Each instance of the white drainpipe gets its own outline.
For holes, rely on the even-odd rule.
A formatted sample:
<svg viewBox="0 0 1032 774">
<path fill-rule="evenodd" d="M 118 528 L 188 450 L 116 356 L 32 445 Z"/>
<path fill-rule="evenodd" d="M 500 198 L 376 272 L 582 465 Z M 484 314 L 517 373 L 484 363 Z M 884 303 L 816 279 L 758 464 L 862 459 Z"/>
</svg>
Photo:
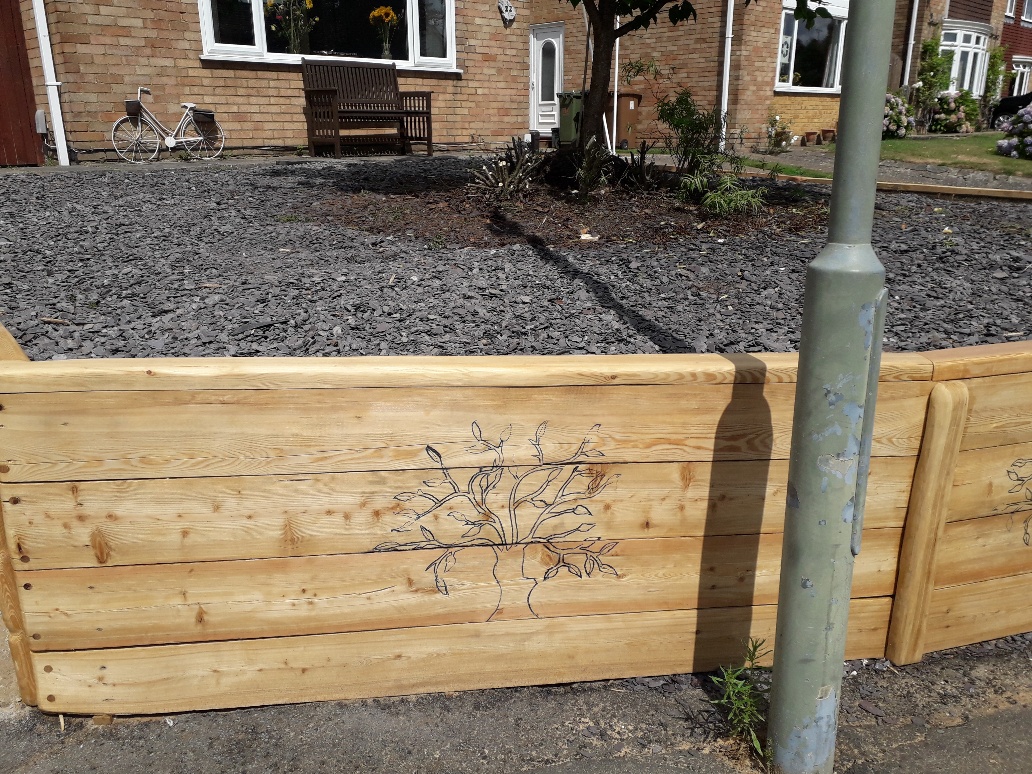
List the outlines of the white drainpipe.
<svg viewBox="0 0 1032 774">
<path fill-rule="evenodd" d="M 727 136 L 727 116 L 729 108 L 729 88 L 734 14 L 734 0 L 726 0 L 726 16 L 725 25 L 726 29 L 724 51 L 720 103 L 722 122 L 721 134 L 719 146 L 720 150 L 724 150 Z"/>
<path fill-rule="evenodd" d="M 912 0 L 913 3 L 910 24 L 909 40 L 907 50 L 903 79 L 902 85 L 907 86 L 910 82 L 910 74 L 916 37 L 916 31 L 918 23 L 918 16 L 920 0 Z"/>
<path fill-rule="evenodd" d="M 32 4 L 48 101 L 53 129 L 59 166 L 68 166 L 70 162 L 68 154 L 63 116 L 60 103 L 59 89 L 62 83 L 57 82 L 45 8 L 43 0 L 32 0 Z"/>
</svg>

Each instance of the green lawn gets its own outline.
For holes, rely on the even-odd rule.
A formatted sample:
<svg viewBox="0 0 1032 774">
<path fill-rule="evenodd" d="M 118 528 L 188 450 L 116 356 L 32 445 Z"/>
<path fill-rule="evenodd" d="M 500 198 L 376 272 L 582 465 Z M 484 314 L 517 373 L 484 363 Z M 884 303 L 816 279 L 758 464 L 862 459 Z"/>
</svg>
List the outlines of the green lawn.
<svg viewBox="0 0 1032 774">
<path fill-rule="evenodd" d="M 933 139 L 895 139 L 882 141 L 881 158 L 916 164 L 933 164 L 986 171 L 998 174 L 1032 177 L 1032 161 L 1001 156 L 995 153 L 996 142 L 1004 137 L 1003 133 L 982 133 L 973 135 L 949 135 Z"/>
</svg>

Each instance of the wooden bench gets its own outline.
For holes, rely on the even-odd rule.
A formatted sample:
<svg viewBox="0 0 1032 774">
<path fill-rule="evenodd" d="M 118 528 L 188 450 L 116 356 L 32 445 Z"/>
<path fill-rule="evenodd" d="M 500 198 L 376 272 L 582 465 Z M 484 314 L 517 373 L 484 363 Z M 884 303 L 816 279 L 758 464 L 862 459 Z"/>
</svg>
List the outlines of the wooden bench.
<svg viewBox="0 0 1032 774">
<path fill-rule="evenodd" d="M 433 151 L 430 92 L 400 92 L 395 63 L 347 63 L 302 59 L 302 73 L 306 101 L 305 114 L 308 130 L 309 153 L 314 156 L 320 147 L 331 147 L 335 157 L 340 157 L 344 148 L 353 153 L 410 153 L 412 143 L 424 143 L 429 156 Z M 350 130 L 368 128 L 395 129 L 394 133 L 354 134 Z"/>
</svg>

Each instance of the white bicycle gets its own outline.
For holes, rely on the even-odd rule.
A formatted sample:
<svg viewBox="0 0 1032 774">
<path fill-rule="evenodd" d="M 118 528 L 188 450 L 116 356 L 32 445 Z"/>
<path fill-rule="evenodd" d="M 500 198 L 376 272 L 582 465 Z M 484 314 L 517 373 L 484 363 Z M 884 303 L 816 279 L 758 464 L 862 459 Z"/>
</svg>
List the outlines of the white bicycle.
<svg viewBox="0 0 1032 774">
<path fill-rule="evenodd" d="M 175 128 L 170 131 L 142 102 L 142 94 L 152 94 L 149 88 L 139 87 L 136 100 L 125 100 L 127 115 L 115 121 L 111 131 L 111 140 L 115 150 L 122 159 L 131 163 L 141 163 L 157 159 L 163 146 L 171 152 L 179 146 L 192 158 L 211 159 L 220 156 L 226 139 L 213 111 L 200 109 L 193 103 L 182 103 L 183 114 Z"/>
</svg>

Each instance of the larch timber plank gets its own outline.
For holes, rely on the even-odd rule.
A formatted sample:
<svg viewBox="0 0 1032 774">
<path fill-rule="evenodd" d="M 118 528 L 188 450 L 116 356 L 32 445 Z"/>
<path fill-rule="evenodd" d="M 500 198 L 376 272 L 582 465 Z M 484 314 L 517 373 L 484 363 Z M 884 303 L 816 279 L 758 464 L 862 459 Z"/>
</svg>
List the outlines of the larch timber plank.
<svg viewBox="0 0 1032 774">
<path fill-rule="evenodd" d="M 508 598 L 501 585 L 518 584 L 518 600 L 503 612 L 509 618 L 547 618 L 688 609 L 771 605 L 777 603 L 782 535 L 754 536 L 664 539 L 597 542 L 589 548 L 604 562 L 604 571 L 588 560 L 583 543 L 530 544 L 509 550 L 474 547 L 462 549 L 450 570 L 439 574 L 447 596 L 435 586 L 435 572 L 425 569 L 449 551 L 445 548 L 350 555 L 172 565 L 19 572 L 25 623 L 32 650 L 53 651 L 406 628 L 489 621 Z M 893 593 L 901 530 L 865 530 L 863 552 L 855 564 L 853 598 L 887 596 Z M 581 577 L 564 568 L 550 578 L 545 574 L 556 565 L 561 553 Z"/>
<path fill-rule="evenodd" d="M 406 517 L 398 513 L 411 505 L 395 499 L 395 495 L 424 488 L 425 471 L 392 471 L 339 474 L 83 482 L 79 483 L 7 484 L 0 486 L 8 527 L 8 550 L 24 570 L 280 557 L 369 551 L 393 537 L 391 530 L 404 524 Z M 608 539 L 782 532 L 788 461 L 771 461 L 625 464 L 591 464 L 587 470 L 607 476 L 610 484 L 584 503 Z M 873 458 L 864 524 L 870 528 L 902 528 L 916 459 L 909 457 Z M 450 509 L 423 517 L 430 524 L 458 524 L 446 514 L 459 508 L 453 503 Z M 554 521 L 559 530 L 578 526 L 584 519 L 570 513 Z M 462 488 L 474 470 L 454 471 Z"/>
<path fill-rule="evenodd" d="M 1028 340 L 925 352 L 921 353 L 933 366 L 933 378 L 937 381 L 983 377 L 1032 372 L 1032 342 Z"/>
<path fill-rule="evenodd" d="M 946 525 L 940 545 L 934 583 L 937 588 L 1032 573 L 1032 548 L 1026 542 L 1027 536 L 1032 543 L 1032 523 L 1026 522 L 1032 515 L 1031 510 L 1024 513 L 1010 513 L 956 522 Z"/>
<path fill-rule="evenodd" d="M 9 363 L 0 364 L 0 383 L 6 393 L 117 390 L 139 391 L 150 390 L 174 391 L 216 389 L 332 389 L 362 387 L 523 387 L 674 384 L 793 383 L 796 377 L 798 355 L 791 352 L 744 354 L 556 356 L 383 357 L 325 358 L 224 358 L 96 359 L 38 362 L 28 366 Z M 925 381 L 931 378 L 932 366 L 923 355 L 912 353 L 884 353 L 880 381 Z"/>
<path fill-rule="evenodd" d="M 1032 605 L 1027 604 L 1032 589 L 1032 573 L 974 583 L 935 589 L 932 596 L 925 644 L 928 651 L 955 647 L 1025 632 L 1032 631 Z"/>
<path fill-rule="evenodd" d="M 1022 486 L 1012 493 L 1018 481 L 1010 477 L 1007 471 L 1012 470 L 1023 477 L 1032 473 L 1032 455 L 1032 443 L 1026 443 L 961 451 L 956 464 L 948 517 L 948 521 L 958 521 L 1005 512 L 1032 510 L 1032 499 L 1027 496 Z"/>
<path fill-rule="evenodd" d="M 425 448 L 430 443 L 451 467 L 485 465 L 484 448 L 470 448 L 472 422 L 479 422 L 487 439 L 498 439 L 510 426 L 517 452 L 507 464 L 532 461 L 528 442 L 541 422 L 550 421 L 545 442 L 549 462 L 573 453 L 589 432 L 593 449 L 603 451 L 608 462 L 675 462 L 714 459 L 786 459 L 789 451 L 795 385 L 609 387 L 384 389 L 14 394 L 5 396 L 5 422 L 0 428 L 0 482 L 183 477 L 209 475 L 298 473 L 433 468 Z M 930 382 L 891 382 L 881 387 L 873 450 L 874 456 L 904 456 L 916 454 Z"/>
<path fill-rule="evenodd" d="M 774 642 L 775 606 L 729 609 L 719 616 L 708 613 L 705 631 L 697 632 L 697 612 L 686 611 L 510 621 L 382 631 L 123 649 L 40 653 L 31 655 L 42 709 L 49 712 L 77 713 L 142 714 L 554 683 L 700 671 L 741 660 L 743 652 L 742 632 Z M 882 657 L 891 601 L 888 597 L 854 601 L 850 617 L 845 658 Z"/>
<path fill-rule="evenodd" d="M 1032 373 L 1015 374 L 964 380 L 970 392 L 969 414 L 961 449 L 966 450 L 1032 442 Z"/>
<path fill-rule="evenodd" d="M 939 559 L 939 545 L 946 521 L 956 461 L 969 405 L 969 396 L 965 381 L 937 382 L 930 396 L 921 451 L 916 468 L 900 557 L 899 573 L 887 646 L 888 657 L 897 664 L 918 662 L 924 653 L 924 641 L 934 576 Z"/>
</svg>

